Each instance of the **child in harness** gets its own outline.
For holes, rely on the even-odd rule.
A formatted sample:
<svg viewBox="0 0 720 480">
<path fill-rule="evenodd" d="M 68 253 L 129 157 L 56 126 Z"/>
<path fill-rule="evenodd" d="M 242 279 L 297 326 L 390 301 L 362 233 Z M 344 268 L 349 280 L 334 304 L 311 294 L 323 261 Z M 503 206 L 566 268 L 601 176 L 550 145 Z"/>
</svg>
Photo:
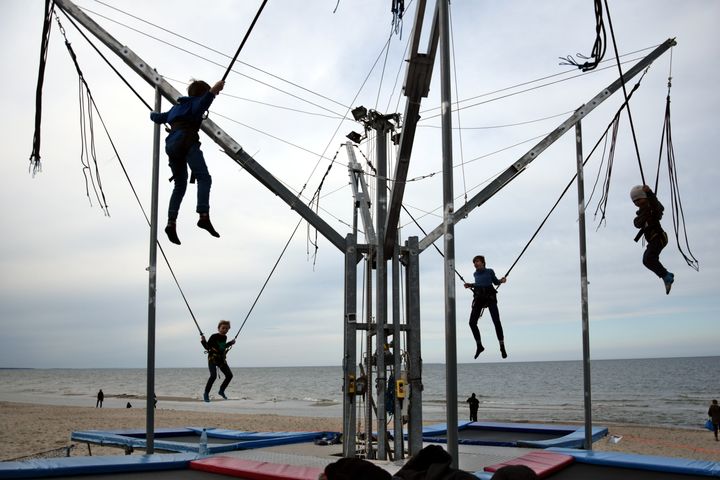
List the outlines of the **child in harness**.
<svg viewBox="0 0 720 480">
<path fill-rule="evenodd" d="M 473 263 L 476 269 L 474 273 L 475 283 L 465 283 L 463 287 L 472 289 L 474 293 L 469 324 L 477 345 L 476 352 L 474 358 L 476 359 L 484 350 L 481 340 L 480 332 L 477 325 L 483 309 L 487 308 L 490 313 L 493 322 L 500 347 L 502 358 L 507 358 L 504 342 L 504 335 L 497 304 L 496 291 L 493 285 L 499 285 L 507 281 L 506 276 L 498 279 L 492 269 L 486 268 L 486 265 L 484 256 L 478 255 L 473 258 Z"/>
</svg>

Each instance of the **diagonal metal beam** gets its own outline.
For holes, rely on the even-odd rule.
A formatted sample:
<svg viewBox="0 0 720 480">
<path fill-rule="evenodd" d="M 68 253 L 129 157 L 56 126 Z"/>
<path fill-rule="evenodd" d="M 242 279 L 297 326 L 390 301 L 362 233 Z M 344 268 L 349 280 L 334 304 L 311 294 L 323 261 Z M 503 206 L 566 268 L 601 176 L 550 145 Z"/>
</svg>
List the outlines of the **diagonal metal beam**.
<svg viewBox="0 0 720 480">
<path fill-rule="evenodd" d="M 371 203 L 367 185 L 363 175 L 362 168 L 356 159 L 354 148 L 350 142 L 346 142 L 346 146 L 348 157 L 348 167 L 350 178 L 350 182 L 357 207 L 360 211 L 366 243 L 372 245 L 376 245 L 376 238 L 371 211 L 370 210 Z M 358 183 L 360 187 L 358 190 Z"/>
<path fill-rule="evenodd" d="M 509 167 L 487 186 L 470 199 L 466 204 L 456 210 L 453 216 L 453 223 L 455 224 L 469 215 L 470 211 L 486 202 L 517 176 L 524 171 L 529 164 L 551 145 L 566 133 L 577 123 L 624 85 L 623 84 L 646 68 L 670 48 L 676 45 L 676 39 L 672 38 L 667 40 L 629 70 L 622 77 L 616 80 L 585 104 L 580 107 L 566 120 L 513 164 Z M 440 224 L 423 239 L 419 243 L 420 252 L 424 250 L 435 242 L 443 233 L 443 224 Z"/>
<path fill-rule="evenodd" d="M 397 231 L 406 183 L 410 159 L 416 132 L 417 124 L 420 118 L 419 113 L 422 98 L 428 95 L 432 72 L 439 39 L 439 30 L 438 11 L 436 6 L 428 43 L 427 54 L 417 53 L 421 34 L 426 1 L 422 0 L 418 4 L 416 12 L 410 56 L 406 73 L 404 89 L 407 99 L 403 118 L 404 122 L 399 143 L 393 185 L 388 204 L 388 208 L 384 231 L 384 239 L 380 239 L 384 244 L 384 251 L 388 258 L 394 250 L 394 245 L 397 238 Z"/>
<path fill-rule="evenodd" d="M 300 199 L 248 154 L 242 148 L 238 143 L 212 120 L 207 119 L 202 122 L 201 129 L 231 158 L 240 165 L 257 180 L 286 203 L 343 253 L 345 252 L 345 239 Z M 55 0 L 55 4 L 59 6 L 66 14 L 70 15 L 101 41 L 139 75 L 154 88 L 157 87 L 163 97 L 175 105 L 181 93 L 172 86 L 154 69 L 127 47 L 122 45 L 112 36 L 69 0 Z"/>
</svg>

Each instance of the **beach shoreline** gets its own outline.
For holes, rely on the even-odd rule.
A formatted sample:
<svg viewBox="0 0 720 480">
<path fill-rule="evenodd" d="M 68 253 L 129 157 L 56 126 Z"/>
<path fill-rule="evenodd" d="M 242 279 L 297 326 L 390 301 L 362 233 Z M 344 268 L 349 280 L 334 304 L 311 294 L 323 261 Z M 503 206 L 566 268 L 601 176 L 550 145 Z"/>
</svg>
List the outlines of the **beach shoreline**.
<svg viewBox="0 0 720 480">
<path fill-rule="evenodd" d="M 4 401 L 0 404 L 0 426 L 7 436 L 0 450 L 0 460 L 7 461 L 73 445 L 70 456 L 105 455 L 123 455 L 124 451 L 119 448 L 97 446 L 71 441 L 72 431 L 128 429 L 146 429 L 146 413 L 143 400 L 131 409 L 117 406 L 93 407 L 8 402 Z M 341 416 L 299 416 L 270 413 L 230 413 L 211 408 L 230 402 L 211 402 L 205 411 L 187 410 L 160 399 L 160 407 L 155 410 L 155 428 L 201 427 L 251 431 L 342 431 L 342 420 Z M 715 442 L 710 431 L 700 428 L 653 426 L 626 424 L 602 424 L 609 429 L 609 436 L 622 437 L 618 443 L 609 442 L 608 437 L 593 444 L 594 450 L 672 457 L 720 462 L 720 442 Z"/>
</svg>

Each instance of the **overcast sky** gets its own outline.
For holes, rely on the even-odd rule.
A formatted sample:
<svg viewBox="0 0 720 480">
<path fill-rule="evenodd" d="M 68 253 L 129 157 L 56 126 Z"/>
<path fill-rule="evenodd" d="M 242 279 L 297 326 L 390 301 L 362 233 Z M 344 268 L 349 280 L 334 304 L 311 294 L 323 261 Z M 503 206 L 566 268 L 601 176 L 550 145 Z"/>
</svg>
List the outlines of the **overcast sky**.
<svg viewBox="0 0 720 480">
<path fill-rule="evenodd" d="M 44 1 L 0 0 L 0 59 L 5 70 L 0 131 L 4 153 L 0 167 L 3 234 L 0 238 L 0 367 L 144 367 L 146 360 L 149 230 L 98 116 L 94 115 L 94 149 L 110 217 L 88 199 L 82 163 L 77 73 L 53 20 L 43 93 L 42 172 L 33 176 L 28 169 L 34 131 L 35 97 Z M 669 296 L 661 281 L 641 265 L 642 242 L 634 243 L 634 207 L 627 192 L 642 180 L 627 115 L 620 122 L 605 224 L 595 217 L 600 186 L 588 205 L 587 230 L 591 355 L 593 359 L 717 355 L 719 350 L 720 276 L 718 187 L 720 40 L 717 28 L 720 6 L 715 0 L 608 2 L 618 48 L 623 60 L 639 59 L 668 38 L 677 37 L 677 46 L 654 63 L 630 103 L 645 179 L 654 185 L 670 70 L 672 75 L 672 133 L 680 195 L 691 250 L 700 263 L 699 273 L 688 267 L 675 244 L 666 158 L 660 170 L 659 199 L 666 205 L 665 227 L 672 239 L 660 258 L 677 279 Z M 322 187 L 319 214 L 343 237 L 351 231 L 353 199 L 348 180 L 345 134 L 363 127 L 344 116 L 358 104 L 385 113 L 404 112 L 405 49 L 411 32 L 417 2 L 410 2 L 400 30 L 394 33 L 389 1 L 309 1 L 270 0 L 209 115 L 271 173 L 307 202 L 335 158 Z M 559 57 L 590 53 L 595 37 L 593 2 L 572 0 L 544 2 L 515 0 L 507 2 L 455 1 L 451 5 L 454 66 L 452 91 L 462 108 L 454 116 L 454 192 L 458 208 L 582 105 L 618 77 L 608 19 L 607 59 L 598 71 L 585 75 L 560 63 Z M 219 318 L 232 320 L 234 336 L 299 220 L 297 214 L 202 135 L 203 148 L 212 176 L 211 217 L 222 237 L 217 240 L 195 226 L 195 185 L 189 186 L 177 225 L 182 247 L 169 243 L 160 229 L 160 240 L 203 332 L 214 333 Z M 316 235 L 301 225 L 238 338 L 229 360 L 233 366 L 338 365 L 342 362 L 343 256 L 335 246 L 320 236 L 317 253 L 310 242 Z M 576 360 L 582 357 L 577 192 L 573 186 L 500 289 L 499 304 L 510 361 Z M 166 2 L 81 0 L 78 5 L 182 92 L 191 77 L 213 82 L 222 76 L 261 2 Z M 482 253 L 499 277 L 508 270 L 575 172 L 575 139 L 571 132 L 543 153 L 522 175 L 456 225 L 456 266 L 465 279 L 472 279 L 472 256 Z M 150 208 L 153 127 L 145 107 L 61 13 L 60 18 L 106 127 L 146 211 Z M 428 98 L 423 99 L 404 203 L 420 227 L 403 211 L 401 241 L 434 229 L 442 220 L 442 173 L 438 60 Z M 157 299 L 157 367 L 204 367 L 205 361 L 195 325 L 164 263 L 159 256 Z M 421 253 L 422 360 L 445 361 L 443 262 L 435 248 Z M 458 362 L 471 362 L 475 347 L 467 322 L 471 297 L 456 279 Z M 623 99 L 620 91 L 582 121 L 586 155 L 608 125 Z M 150 105 L 154 91 L 94 38 L 104 54 Z M 487 350 L 478 361 L 501 361 L 488 315 L 479 322 Z M 160 223 L 164 222 L 172 183 L 163 153 L 160 176 Z M 588 198 L 602 163 L 597 153 L 585 168 Z M 374 162 L 374 147 L 366 142 L 359 149 Z"/>
</svg>

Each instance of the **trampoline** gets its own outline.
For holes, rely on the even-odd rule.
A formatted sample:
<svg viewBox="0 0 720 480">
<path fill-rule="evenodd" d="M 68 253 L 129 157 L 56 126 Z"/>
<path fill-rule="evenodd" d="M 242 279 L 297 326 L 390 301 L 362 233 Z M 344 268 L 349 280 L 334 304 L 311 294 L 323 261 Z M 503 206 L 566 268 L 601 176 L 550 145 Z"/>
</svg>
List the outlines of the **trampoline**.
<svg viewBox="0 0 720 480">
<path fill-rule="evenodd" d="M 602 452 L 557 448 L 527 454 L 498 464 L 486 466 L 483 472 L 479 472 L 475 475 L 484 480 L 489 480 L 497 469 L 505 465 L 525 465 L 531 468 L 538 474 L 539 478 L 553 480 L 598 480 L 612 478 L 640 480 L 686 480 L 720 476 L 720 463 L 676 458 L 616 453 L 612 452 Z"/>
<path fill-rule="evenodd" d="M 60 477 L 66 479 L 103 480 L 120 480 L 125 478 L 140 479 L 220 480 L 229 476 L 249 480 L 316 480 L 321 472 L 322 468 L 292 465 L 219 456 L 200 458 L 190 454 L 156 454 L 137 456 L 74 457 L 26 462 L 0 462 L 0 479 L 11 479 Z"/>
<path fill-rule="evenodd" d="M 479 445 L 541 448 L 558 447 L 575 448 L 583 446 L 585 438 L 584 428 L 574 426 L 485 422 L 471 422 L 463 421 L 458 423 L 458 443 L 468 445 Z M 423 438 L 424 442 L 447 443 L 447 429 L 446 424 L 439 424 L 423 428 Z M 607 435 L 608 429 L 604 427 L 593 427 L 592 436 L 593 442 Z"/>
<path fill-rule="evenodd" d="M 208 440 L 208 453 L 217 453 L 312 441 L 329 436 L 336 436 L 340 434 L 332 432 L 252 432 L 210 428 L 206 429 Z M 131 451 L 136 449 L 145 450 L 147 445 L 145 430 L 118 430 L 108 431 L 93 430 L 72 432 L 71 439 L 101 446 L 112 446 L 126 449 Z M 166 428 L 154 431 L 153 443 L 155 450 L 162 452 L 197 452 L 202 428 L 194 427 L 172 429 Z"/>
</svg>

